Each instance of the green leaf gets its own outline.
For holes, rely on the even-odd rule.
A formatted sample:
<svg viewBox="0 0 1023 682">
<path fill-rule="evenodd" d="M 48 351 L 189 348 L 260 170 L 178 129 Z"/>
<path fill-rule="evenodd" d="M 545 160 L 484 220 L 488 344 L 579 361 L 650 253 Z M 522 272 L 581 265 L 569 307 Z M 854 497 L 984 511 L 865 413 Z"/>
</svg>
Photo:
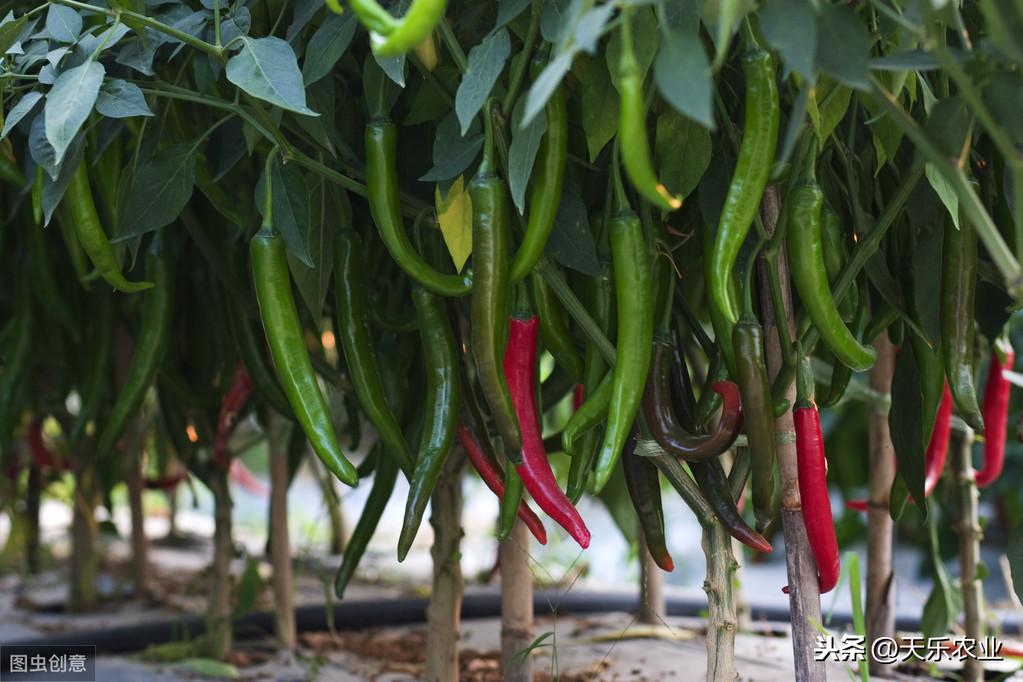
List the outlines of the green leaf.
<svg viewBox="0 0 1023 682">
<path fill-rule="evenodd" d="M 44 109 L 46 138 L 54 149 L 56 163 L 60 162 L 72 141 L 91 112 L 95 103 L 105 75 L 105 70 L 101 63 L 91 61 L 64 71 L 57 79 L 47 95 Z"/>
<path fill-rule="evenodd" d="M 530 4 L 530 0 L 499 0 L 498 5 L 498 14 L 494 30 L 500 29 L 519 16 Z"/>
<path fill-rule="evenodd" d="M 714 65 L 716 70 L 723 63 L 728 51 L 733 33 L 741 20 L 750 12 L 756 9 L 756 4 L 750 0 L 719 0 L 710 6 L 717 9 L 716 15 L 711 23 L 716 27 L 716 31 L 711 34 L 715 36 L 715 54 Z"/>
<path fill-rule="evenodd" d="M 759 16 L 760 28 L 766 41 L 781 57 L 787 69 L 798 74 L 807 80 L 814 80 L 814 60 L 817 47 L 817 27 L 813 4 L 808 0 L 773 0 L 762 6 Z"/>
<path fill-rule="evenodd" d="M 46 32 L 50 38 L 61 43 L 74 43 L 80 35 L 83 27 L 83 19 L 75 9 L 61 5 L 50 5 L 47 14 L 45 25 Z"/>
<path fill-rule="evenodd" d="M 119 229 L 115 241 L 124 241 L 158 229 L 176 220 L 192 196 L 195 174 L 196 150 L 193 144 L 178 143 L 170 146 L 158 152 L 142 164 L 128 183 L 119 215 Z"/>
<path fill-rule="evenodd" d="M 304 115 L 315 116 L 319 115 L 307 107 L 303 81 L 294 52 L 288 43 L 277 37 L 255 38 L 243 37 L 241 41 L 242 47 L 227 63 L 226 74 L 228 80 L 253 97 L 290 111 Z"/>
<path fill-rule="evenodd" d="M 554 227 L 547 246 L 547 251 L 562 265 L 592 276 L 598 276 L 601 270 L 592 233 L 588 221 L 586 206 L 575 190 L 567 184 L 557 211 Z"/>
<path fill-rule="evenodd" d="M 289 251 L 295 255 L 301 262 L 310 267 L 314 265 L 309 249 L 310 216 L 309 195 L 301 171 L 293 164 L 285 165 L 281 163 L 279 156 L 275 156 L 270 168 L 271 177 L 273 221 L 275 229 L 281 234 Z M 255 204 L 261 216 L 264 210 L 265 170 L 255 188 Z"/>
<path fill-rule="evenodd" d="M 985 20 L 984 25 L 989 37 L 994 44 L 1011 59 L 1018 64 L 1023 64 L 1023 43 L 1021 39 L 1023 35 L 1023 13 L 1018 12 L 1016 3 L 1011 0 L 982 0 L 979 4 Z"/>
<path fill-rule="evenodd" d="M 329 74 L 350 45 L 359 26 L 352 12 L 341 15 L 330 14 L 314 33 L 305 49 L 302 70 L 303 79 L 306 86 L 312 85 Z"/>
<path fill-rule="evenodd" d="M 653 63 L 657 51 L 659 40 L 658 23 L 652 9 L 647 7 L 634 10 L 631 24 L 633 37 L 635 57 L 642 75 L 645 75 Z M 619 65 L 622 47 L 621 30 L 624 30 L 624 26 L 613 34 L 608 42 L 605 57 L 612 82 L 617 90 L 619 79 Z"/>
<path fill-rule="evenodd" d="M 897 72 L 914 71 L 925 71 L 938 69 L 941 65 L 933 54 L 920 50 L 911 50 L 904 52 L 881 56 L 870 60 L 870 69 L 878 71 L 893 71 Z"/>
<path fill-rule="evenodd" d="M 920 386 L 921 382 L 913 352 L 913 344 L 905 344 L 902 348 L 897 360 L 891 388 L 891 406 L 888 417 L 888 421 L 899 470 L 914 500 L 924 500 L 924 455 L 925 451 L 923 415 L 923 398 Z"/>
<path fill-rule="evenodd" d="M 229 222 L 240 228 L 244 228 L 244 219 L 224 190 L 223 183 L 217 183 L 211 172 L 211 167 L 204 157 L 200 157 L 195 166 L 195 183 L 214 209 Z"/>
<path fill-rule="evenodd" d="M 925 174 L 931 186 L 947 210 L 958 230 L 959 227 L 959 202 L 958 195 L 953 187 L 946 179 L 939 169 L 931 163 L 925 164 Z"/>
<path fill-rule="evenodd" d="M 554 59 L 550 61 L 530 87 L 526 97 L 526 103 L 522 121 L 519 125 L 527 125 L 545 106 L 550 97 L 559 85 L 571 66 L 576 50 L 571 50 L 560 54 Z"/>
<path fill-rule="evenodd" d="M 468 68 L 459 86 L 455 99 L 455 111 L 461 126 L 463 136 L 489 96 L 502 72 L 511 50 L 511 41 L 507 29 L 501 29 L 495 33 L 488 34 L 481 43 L 470 50 L 468 57 Z"/>
<path fill-rule="evenodd" d="M 462 174 L 474 161 L 483 145 L 484 139 L 482 134 L 477 133 L 463 137 L 459 132 L 457 119 L 452 111 L 438 126 L 433 148 L 433 168 L 418 180 L 425 182 L 441 182 L 451 180 Z"/>
<path fill-rule="evenodd" d="M 508 155 L 508 184 L 514 204 L 521 215 L 525 212 L 525 194 L 542 138 L 547 126 L 546 118 L 542 112 L 525 127 L 519 127 L 525 103 L 520 99 L 513 112 L 512 121 L 513 136 Z"/>
<path fill-rule="evenodd" d="M 292 251 L 288 253 L 289 267 L 300 296 L 318 327 L 333 269 L 333 253 L 334 237 L 339 227 L 351 224 L 351 210 L 346 193 L 333 187 L 328 188 L 323 180 L 315 176 L 309 176 L 313 186 L 307 188 L 310 197 L 309 250 L 313 265 L 304 264 Z"/>
<path fill-rule="evenodd" d="M 11 19 L 12 15 L 10 11 L 5 18 L 4 23 L 0 24 L 0 56 L 3 56 L 17 41 L 20 34 L 27 21 L 27 16 L 23 14 L 16 19 Z"/>
<path fill-rule="evenodd" d="M 844 4 L 824 4 L 818 17 L 817 30 L 817 44 L 815 62 L 818 69 L 853 89 L 866 90 L 870 89 L 869 58 L 873 41 L 863 23 L 852 8 Z"/>
<path fill-rule="evenodd" d="M 613 87 L 605 60 L 593 59 L 588 63 L 581 86 L 582 90 L 581 122 L 586 139 L 589 157 L 592 162 L 617 132 L 620 103 L 618 93 Z"/>
<path fill-rule="evenodd" d="M 109 79 L 104 82 L 96 101 L 96 109 L 98 113 L 110 118 L 123 118 L 139 116 L 154 116 L 140 88 L 133 83 L 120 79 Z"/>
<path fill-rule="evenodd" d="M 374 53 L 373 58 L 390 81 L 397 85 L 401 88 L 405 88 L 405 67 L 406 59 L 404 54 L 393 57 L 384 58 L 378 56 Z"/>
<path fill-rule="evenodd" d="M 2 131 L 0 134 L 0 139 L 6 138 L 7 136 L 22 119 L 32 111 L 43 97 L 43 93 L 36 91 L 30 91 L 26 93 L 10 111 L 4 123 Z"/>
<path fill-rule="evenodd" d="M 820 145 L 824 145 L 839 123 L 845 116 L 851 100 L 852 90 L 825 76 L 822 76 L 808 99 L 807 109 L 814 127 Z"/>
<path fill-rule="evenodd" d="M 659 177 L 673 195 L 687 196 L 694 190 L 710 164 L 712 149 L 710 132 L 700 124 L 683 117 L 672 111 L 668 111 L 657 117 L 655 145 Z"/>
<path fill-rule="evenodd" d="M 715 124 L 713 113 L 713 85 L 710 66 L 698 33 L 690 30 L 679 30 L 664 34 L 654 65 L 654 80 L 659 92 L 675 110 L 700 124 L 709 130 L 714 130 Z"/>
</svg>

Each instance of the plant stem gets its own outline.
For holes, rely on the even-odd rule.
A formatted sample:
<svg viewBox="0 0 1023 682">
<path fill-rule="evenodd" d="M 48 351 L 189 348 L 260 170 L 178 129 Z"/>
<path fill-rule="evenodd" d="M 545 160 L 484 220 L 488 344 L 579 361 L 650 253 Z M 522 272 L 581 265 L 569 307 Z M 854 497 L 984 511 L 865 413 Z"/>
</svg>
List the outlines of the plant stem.
<svg viewBox="0 0 1023 682">
<path fill-rule="evenodd" d="M 226 61 L 226 55 L 222 47 L 209 43 L 180 30 L 142 14 L 127 10 L 102 8 L 74 0 L 49 0 L 53 4 L 57 4 L 92 13 L 105 15 L 115 19 L 119 19 L 130 25 L 134 23 L 142 25 L 174 38 L 185 44 L 222 61 Z"/>
<path fill-rule="evenodd" d="M 509 86 L 501 107 L 502 112 L 511 120 L 511 114 L 530 64 L 531 55 L 539 28 L 540 6 L 539 0 L 533 0 L 530 4 L 531 18 L 525 39 L 517 60 L 513 66 L 509 78 Z"/>
<path fill-rule="evenodd" d="M 598 349 L 611 366 L 615 366 L 616 356 L 615 347 L 608 339 L 599 326 L 573 292 L 558 269 L 544 256 L 540 260 L 535 268 L 564 306 L 568 313 L 579 326 L 583 333 Z"/>
<path fill-rule="evenodd" d="M 439 22 L 438 27 L 440 31 L 442 40 L 453 59 L 460 73 L 464 75 L 468 71 L 467 59 L 448 21 L 444 18 Z"/>
<path fill-rule="evenodd" d="M 892 557 L 893 522 L 889 510 L 890 489 L 896 472 L 895 452 L 891 439 L 887 411 L 877 403 L 873 403 L 869 424 L 869 451 L 867 573 L 866 638 L 868 653 L 873 642 L 882 637 L 893 637 L 895 632 L 894 611 L 895 590 Z M 870 387 L 879 394 L 890 395 L 895 365 L 895 350 L 888 338 L 887 332 L 882 332 L 874 342 L 878 357 L 870 373 Z M 890 665 L 881 663 L 870 657 L 869 666 L 871 675 L 884 676 L 892 669 Z"/>
<path fill-rule="evenodd" d="M 431 551 L 433 566 L 433 581 L 427 613 L 427 647 L 426 678 L 432 682 L 457 682 L 459 678 L 458 646 L 463 585 L 460 565 L 462 528 L 461 523 L 462 502 L 460 484 L 460 471 L 464 457 L 461 448 L 455 448 L 445 464 L 431 500 L 431 512 L 430 523 L 434 531 L 434 541 Z"/>
<path fill-rule="evenodd" d="M 795 679 L 800 682 L 823 682 L 826 678 L 826 669 L 823 661 L 815 660 L 814 651 L 818 633 L 815 624 L 821 623 L 821 615 L 817 572 L 806 534 L 798 485 L 798 470 L 792 411 L 787 409 L 776 421 L 777 454 L 781 488 L 781 516 L 786 552 L 786 563 L 789 591 L 789 605 L 795 673 Z M 777 264 L 773 267 L 762 260 L 760 266 L 761 313 L 765 332 L 765 354 L 771 380 L 775 380 L 784 367 L 785 350 L 781 345 L 781 326 L 787 326 L 789 335 L 794 333 L 795 326 L 793 316 L 787 256 L 784 248 L 779 247 Z M 761 205 L 760 212 L 767 234 L 772 235 L 778 226 L 780 211 L 780 193 L 777 185 L 767 187 Z M 777 308 L 770 294 L 770 278 L 777 275 L 781 298 Z M 795 404 L 795 385 L 789 381 L 783 395 L 791 404 Z"/>
<path fill-rule="evenodd" d="M 294 602 L 287 501 L 289 484 L 288 444 L 294 423 L 271 410 L 267 410 L 269 426 L 268 443 L 270 478 L 269 542 L 272 567 L 272 586 L 275 610 L 275 632 L 278 646 L 289 656 L 296 646 L 296 624 Z"/>
<path fill-rule="evenodd" d="M 956 480 L 958 485 L 959 518 L 958 522 L 960 577 L 964 615 L 964 639 L 982 642 L 984 615 L 982 584 L 976 571 L 980 560 L 979 547 L 982 534 L 978 519 L 978 492 L 975 482 L 975 474 L 971 460 L 972 445 L 974 438 L 973 430 L 964 424 L 961 429 L 955 430 L 953 448 L 955 459 Z M 983 667 L 980 660 L 973 655 L 964 660 L 963 679 L 967 682 L 978 682 L 984 678 Z"/>
<path fill-rule="evenodd" d="M 640 623 L 655 625 L 662 623 L 666 615 L 666 604 L 663 589 L 663 574 L 650 555 L 641 527 L 638 533 L 638 557 L 640 569 L 640 590 L 639 609 L 637 619 Z"/>
<path fill-rule="evenodd" d="M 738 619 L 733 590 L 733 584 L 738 565 L 733 554 L 731 536 L 721 522 L 716 519 L 711 523 L 704 525 L 702 545 L 706 560 L 707 571 L 704 587 L 708 600 L 707 633 L 706 637 L 707 663 L 706 680 L 711 681 L 731 682 L 737 679 L 735 660 L 735 639 L 738 626 Z"/>
<path fill-rule="evenodd" d="M 534 634 L 533 579 L 529 566 L 528 548 L 531 536 L 521 520 L 516 520 L 509 536 L 499 544 L 499 562 L 501 578 L 501 663 L 502 679 L 508 682 L 533 682 L 531 654 L 524 653 L 533 642 Z"/>
<path fill-rule="evenodd" d="M 209 478 L 209 485 L 214 497 L 214 516 L 213 559 L 210 577 L 210 594 L 207 609 L 207 633 L 205 643 L 205 652 L 208 657 L 222 660 L 230 650 L 232 641 L 231 614 L 231 565 L 233 544 L 231 510 L 232 504 L 226 470 L 216 469 Z"/>
</svg>

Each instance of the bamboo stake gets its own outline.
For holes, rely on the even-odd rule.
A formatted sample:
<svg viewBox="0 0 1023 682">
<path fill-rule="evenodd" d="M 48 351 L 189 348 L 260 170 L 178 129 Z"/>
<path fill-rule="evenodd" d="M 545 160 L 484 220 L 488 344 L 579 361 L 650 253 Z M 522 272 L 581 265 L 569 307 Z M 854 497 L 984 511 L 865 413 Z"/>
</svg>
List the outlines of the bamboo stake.
<svg viewBox="0 0 1023 682">
<path fill-rule="evenodd" d="M 964 615 L 964 639 L 980 643 L 983 636 L 984 610 L 982 586 L 977 570 L 980 559 L 980 543 L 982 532 L 978 519 L 978 490 L 975 484 L 975 472 L 972 466 L 971 454 L 974 435 L 969 426 L 962 424 L 962 430 L 956 429 L 954 445 L 956 477 L 959 488 L 959 519 L 958 523 L 960 576 Z M 978 682 L 984 678 L 983 666 L 978 653 L 965 659 L 962 679 L 966 682 Z"/>
<path fill-rule="evenodd" d="M 426 679 L 430 682 L 456 682 L 459 678 L 458 646 L 463 583 L 460 561 L 460 541 L 463 534 L 461 524 L 462 501 L 460 472 L 463 452 L 457 447 L 448 458 L 431 499 L 431 513 L 430 522 L 434 532 L 434 541 L 431 551 L 433 566 L 433 581 L 430 602 L 427 609 L 427 646 Z"/>
<path fill-rule="evenodd" d="M 532 656 L 522 654 L 534 640 L 533 580 L 528 561 L 528 552 L 530 537 L 528 530 L 521 521 L 517 520 L 510 534 L 499 546 L 499 560 L 501 576 L 501 617 L 502 621 L 501 640 L 502 653 L 501 662 L 504 682 L 532 682 Z"/>
<path fill-rule="evenodd" d="M 296 646 L 296 625 L 294 608 L 292 567 L 289 536 L 287 500 L 289 484 L 288 445 L 293 422 L 271 411 L 269 418 L 270 436 L 269 440 L 270 464 L 270 554 L 272 565 L 272 585 L 275 607 L 275 632 L 278 645 L 288 656 Z"/>
<path fill-rule="evenodd" d="M 893 637 L 895 632 L 894 611 L 895 590 L 892 557 L 893 522 L 889 510 L 890 489 L 895 475 L 895 454 L 890 435 L 887 411 L 876 407 L 871 411 L 869 429 L 870 448 L 869 457 L 868 505 L 867 582 L 866 628 L 868 656 L 873 642 L 882 637 Z M 895 365 L 895 350 L 886 332 L 882 332 L 874 342 L 878 358 L 870 373 L 871 389 L 882 395 L 890 394 Z M 890 672 L 892 666 L 870 659 L 870 674 L 881 676 Z"/>
<path fill-rule="evenodd" d="M 654 562 L 647 547 L 644 535 L 641 528 L 638 537 L 638 548 L 640 572 L 640 602 L 637 620 L 641 623 L 654 625 L 662 623 L 666 615 L 666 604 L 663 589 L 663 577 L 661 569 Z"/>
<path fill-rule="evenodd" d="M 776 420 L 777 450 L 781 488 L 781 516 L 786 552 L 791 631 L 794 658 L 795 678 L 798 682 L 823 682 L 826 678 L 825 662 L 815 660 L 814 651 L 818 636 L 817 625 L 822 623 L 816 566 L 810 550 L 803 520 L 798 485 L 798 472 L 792 412 L 788 410 Z M 761 256 L 759 267 L 762 317 L 765 331 L 767 364 L 772 381 L 782 369 L 783 356 L 778 329 L 779 322 L 787 325 L 790 337 L 796 333 L 792 308 L 787 255 L 783 247 L 776 255 L 776 273 L 781 285 L 784 320 L 776 319 L 770 295 L 771 262 Z M 777 186 L 770 186 L 765 193 L 760 209 L 763 225 L 768 234 L 773 234 L 780 212 L 780 194 Z M 795 399 L 795 386 L 791 383 L 785 397 L 794 405 Z"/>
</svg>

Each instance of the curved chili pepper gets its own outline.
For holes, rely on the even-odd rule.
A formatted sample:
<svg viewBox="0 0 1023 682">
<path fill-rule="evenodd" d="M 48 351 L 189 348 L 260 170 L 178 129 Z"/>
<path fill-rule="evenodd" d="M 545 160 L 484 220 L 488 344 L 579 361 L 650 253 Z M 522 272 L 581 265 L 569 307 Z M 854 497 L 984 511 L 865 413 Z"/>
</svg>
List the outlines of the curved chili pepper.
<svg viewBox="0 0 1023 682">
<path fill-rule="evenodd" d="M 583 363 L 572 340 L 563 312 L 546 283 L 540 275 L 534 272 L 530 276 L 530 287 L 535 310 L 539 319 L 541 337 L 545 347 L 551 354 L 559 365 L 577 382 L 582 378 Z"/>
<path fill-rule="evenodd" d="M 383 242 L 394 261 L 413 279 L 429 290 L 447 297 L 463 296 L 469 293 L 473 285 L 472 273 L 459 274 L 444 274 L 429 265 L 414 248 L 405 231 L 401 211 L 396 159 L 397 134 L 393 122 L 384 120 L 367 123 L 365 130 L 366 169 L 367 194 L 371 215 Z M 476 252 L 475 237 L 473 243 Z"/>
<path fill-rule="evenodd" d="M 349 4 L 361 23 L 372 32 L 371 41 L 374 53 L 382 58 L 398 57 L 413 49 L 429 37 L 437 25 L 443 18 L 446 7 L 446 0 L 414 0 L 401 19 L 397 19 L 374 0 L 351 0 Z"/>
<path fill-rule="evenodd" d="M 762 530 L 767 527 L 773 515 L 775 492 L 776 437 L 771 388 L 763 348 L 763 330 L 756 320 L 745 316 L 734 326 L 733 341 L 737 371 L 737 378 L 742 398 L 745 426 L 752 465 L 752 499 L 757 529 Z"/>
<path fill-rule="evenodd" d="M 224 396 L 218 415 L 217 424 L 217 429 L 213 444 L 213 454 L 214 462 L 220 467 L 226 469 L 229 463 L 227 445 L 237 423 L 238 416 L 244 408 L 253 390 L 254 385 L 252 379 L 243 361 L 239 361 L 232 376 L 228 390 Z"/>
<path fill-rule="evenodd" d="M 545 107 L 547 129 L 541 142 L 533 172 L 532 186 L 529 196 L 529 214 L 523 238 L 511 263 L 509 277 L 512 282 L 517 282 L 525 278 L 532 270 L 542 255 L 554 227 L 557 210 L 561 200 L 567 155 L 568 137 L 568 121 L 566 99 L 563 87 L 559 86 L 553 92 Z"/>
<path fill-rule="evenodd" d="M 717 517 L 728 530 L 731 536 L 754 550 L 768 554 L 773 548 L 765 538 L 749 526 L 738 511 L 726 476 L 719 459 L 714 458 L 706 461 L 688 463 L 693 476 L 704 495 L 714 510 Z"/>
<path fill-rule="evenodd" d="M 1010 388 L 1011 384 L 1004 374 L 1006 370 L 1012 371 L 1015 357 L 1013 349 L 1006 344 L 1002 349 L 996 348 L 992 351 L 987 380 L 984 392 L 983 407 L 983 417 L 986 428 L 984 436 L 984 464 L 976 474 L 975 481 L 978 488 L 984 488 L 995 482 L 1001 474 L 1004 465 Z"/>
<path fill-rule="evenodd" d="M 380 456 L 370 492 L 358 521 L 347 544 L 340 566 L 335 576 L 334 588 L 337 598 L 342 598 L 372 537 L 375 532 L 387 504 L 393 493 L 399 468 L 392 457 Z"/>
<path fill-rule="evenodd" d="M 940 321 L 946 375 L 956 408 L 962 417 L 975 431 L 983 432 L 985 427 L 977 398 L 974 382 L 974 309 L 977 273 L 977 233 L 967 220 L 962 221 L 958 229 L 950 219 L 946 219 L 943 246 Z"/>
<path fill-rule="evenodd" d="M 822 253 L 830 287 L 834 286 L 840 276 L 848 258 L 848 249 L 844 231 L 841 222 L 837 213 L 826 204 L 822 207 L 820 222 L 821 227 Z M 837 305 L 843 319 L 848 322 L 852 322 L 860 310 L 864 310 L 866 306 L 859 306 L 860 289 L 855 287 L 847 293 Z"/>
<path fill-rule="evenodd" d="M 815 180 L 808 179 L 794 190 L 791 203 L 788 233 L 786 239 L 791 277 L 808 316 L 817 329 L 821 339 L 830 351 L 842 362 L 854 370 L 860 371 L 868 369 L 874 364 L 876 353 L 873 347 L 860 344 L 846 326 L 831 294 L 824 258 L 821 224 L 821 211 L 823 204 L 823 194 Z"/>
<path fill-rule="evenodd" d="M 712 389 L 724 399 L 721 419 L 711 434 L 692 435 L 684 431 L 678 422 L 671 402 L 670 376 L 672 369 L 672 349 L 670 344 L 662 340 L 654 342 L 650 373 L 646 383 L 642 404 L 644 419 L 653 438 L 666 452 L 686 461 L 702 461 L 719 456 L 735 442 L 742 425 L 742 412 L 738 388 L 733 382 L 721 381 L 713 384 Z"/>
<path fill-rule="evenodd" d="M 95 294 L 90 299 L 93 322 L 86 331 L 86 339 L 88 354 L 91 359 L 87 376 L 78 389 L 81 397 L 81 408 L 71 427 L 69 440 L 73 450 L 87 430 L 89 423 L 96 419 L 107 398 L 113 362 L 113 351 L 114 333 L 116 325 L 112 296 L 109 292 L 103 291 Z"/>
<path fill-rule="evenodd" d="M 793 412 L 795 430 L 798 466 L 798 481 L 804 521 L 809 544 L 817 566 L 820 594 L 828 593 L 836 586 L 840 571 L 838 547 L 827 489 L 827 466 L 818 409 L 804 400 Z"/>
<path fill-rule="evenodd" d="M 408 445 L 392 409 L 387 402 L 370 329 L 367 301 L 366 281 L 363 270 L 364 249 L 358 233 L 352 230 L 342 230 L 335 242 L 335 277 L 337 332 L 343 349 L 349 376 L 362 409 L 383 440 L 389 455 L 394 457 L 407 477 L 411 477 L 415 465 Z"/>
<path fill-rule="evenodd" d="M 504 371 L 520 425 L 523 443 L 520 464 L 515 465 L 525 487 L 541 509 L 566 530 L 584 550 L 589 545 L 590 534 L 578 512 L 558 485 L 544 450 L 539 418 L 536 407 L 535 389 L 537 360 L 537 337 L 538 319 L 534 316 L 525 321 L 515 317 L 510 319 L 508 344 L 504 359 Z"/>
<path fill-rule="evenodd" d="M 744 128 L 736 166 L 726 197 L 710 256 L 708 286 L 711 306 L 725 328 L 715 332 L 726 340 L 738 319 L 738 306 L 731 292 L 735 262 L 756 215 L 768 180 L 774 159 L 779 127 L 780 105 L 776 77 L 776 66 L 773 56 L 761 47 L 749 26 L 744 22 L 743 30 L 747 51 L 743 58 L 742 68 L 745 78 L 745 113 Z"/>
<path fill-rule="evenodd" d="M 156 236 L 146 257 L 146 270 L 156 286 L 146 294 L 140 327 L 133 355 L 124 384 L 119 392 L 106 423 L 100 432 L 95 451 L 96 458 L 102 459 L 110 456 L 142 403 L 162 363 L 171 331 L 175 283 L 174 268 L 161 236 Z"/>
<path fill-rule="evenodd" d="M 477 440 L 474 433 L 466 426 L 460 425 L 457 430 L 457 436 L 471 463 L 489 489 L 503 502 L 505 495 L 505 485 L 504 480 L 505 474 L 496 460 L 491 453 L 486 453 Z M 525 502 L 521 501 L 516 510 L 517 516 L 527 527 L 540 544 L 546 544 L 547 540 L 546 532 L 541 520 L 528 506 Z"/>
<path fill-rule="evenodd" d="M 473 214 L 472 240 L 474 265 L 476 272 L 471 299 L 471 344 L 477 370 L 477 377 L 485 400 L 491 411 L 505 451 L 516 464 L 522 447 L 522 439 L 507 381 L 501 370 L 501 351 L 508 334 L 507 318 L 508 300 L 508 199 L 506 184 L 493 173 L 491 162 L 493 134 L 490 114 L 486 116 L 488 135 L 484 159 L 469 187 Z"/>
<path fill-rule="evenodd" d="M 674 567 L 673 559 L 667 549 L 658 468 L 646 458 L 635 454 L 636 437 L 634 433 L 627 442 L 621 459 L 628 493 L 640 522 L 640 526 L 650 555 L 661 569 L 667 572 L 673 571 Z"/>
<path fill-rule="evenodd" d="M 609 233 L 615 282 L 617 326 L 616 362 L 613 372 L 613 382 L 608 410 L 607 427 L 597 461 L 594 489 L 599 492 L 609 480 L 640 406 L 644 385 L 649 371 L 652 349 L 654 318 L 653 295 L 648 251 L 641 222 L 630 210 L 615 217 L 609 222 Z"/>
<path fill-rule="evenodd" d="M 80 244 L 103 279 L 114 288 L 125 293 L 139 292 L 153 287 L 154 283 L 146 281 L 133 282 L 126 279 L 121 271 L 115 250 L 109 241 L 98 216 L 89 181 L 86 162 L 83 160 L 78 166 L 69 183 L 63 200 L 67 205 Z"/>
<path fill-rule="evenodd" d="M 925 456 L 925 497 L 930 495 L 936 487 L 942 473 L 946 459 L 950 435 L 950 431 L 953 402 L 950 390 L 946 381 L 943 390 L 943 395 L 936 414 L 935 421 Z"/>
<path fill-rule="evenodd" d="M 618 88 L 620 96 L 618 135 L 618 144 L 626 174 L 633 185 L 645 199 L 662 210 L 669 211 L 680 208 L 683 202 L 679 197 L 672 195 L 658 178 L 652 162 L 647 134 L 645 98 L 643 92 L 643 76 L 633 50 L 633 39 L 630 19 L 632 7 L 628 6 L 622 11 L 623 23 L 621 29 L 621 50 L 618 67 Z"/>
<path fill-rule="evenodd" d="M 357 486 L 358 478 L 354 466 L 345 458 L 337 441 L 326 401 L 318 385 L 304 341 L 297 309 L 292 292 L 290 273 L 283 239 L 267 224 L 250 241 L 250 255 L 254 282 L 263 326 L 280 383 L 291 407 L 317 455 L 334 475 L 350 486 Z M 265 215 L 273 215 L 270 210 Z"/>
<path fill-rule="evenodd" d="M 403 524 L 398 543 L 398 560 L 403 561 L 421 524 L 426 505 L 432 495 L 444 465 L 451 451 L 456 431 L 459 405 L 461 401 L 458 351 L 443 301 L 435 295 L 419 287 L 414 287 L 412 294 L 415 305 L 422 344 L 426 376 L 424 425 L 415 467 L 406 504 Z"/>
</svg>

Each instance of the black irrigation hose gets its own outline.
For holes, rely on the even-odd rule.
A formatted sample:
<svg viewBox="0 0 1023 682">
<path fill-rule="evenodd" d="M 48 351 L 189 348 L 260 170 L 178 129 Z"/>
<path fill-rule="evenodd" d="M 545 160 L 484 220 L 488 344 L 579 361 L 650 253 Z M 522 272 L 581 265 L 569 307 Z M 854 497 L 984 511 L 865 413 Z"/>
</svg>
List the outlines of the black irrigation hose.
<svg viewBox="0 0 1023 682">
<path fill-rule="evenodd" d="M 80 644 L 95 645 L 100 654 L 123 654 L 141 650 L 149 646 L 181 641 L 204 634 L 207 628 L 201 617 L 189 616 L 177 620 L 158 623 L 143 623 L 106 629 L 68 633 L 1 643 L 5 645 L 65 645 Z M 334 627 L 338 630 L 363 630 L 367 628 L 424 623 L 428 598 L 378 599 L 340 602 L 334 605 Z M 576 615 L 615 612 L 634 612 L 638 610 L 638 597 L 634 595 L 580 591 L 566 593 L 543 591 L 534 594 L 534 608 L 537 616 L 553 615 L 555 607 L 558 615 Z M 497 591 L 464 595 L 461 616 L 463 620 L 500 617 L 500 595 Z M 235 638 L 242 639 L 270 636 L 274 634 L 274 613 L 260 612 L 241 617 L 234 625 Z M 296 625 L 299 632 L 328 630 L 327 610 L 321 606 L 304 606 L 296 609 Z M 706 609 L 706 601 L 694 598 L 668 597 L 666 610 L 670 616 L 701 617 Z M 754 622 L 787 622 L 790 613 L 786 607 L 754 608 L 751 613 Z M 912 631 L 919 629 L 919 620 L 903 617 L 896 622 L 897 629 Z M 851 614 L 836 613 L 828 624 L 831 628 L 851 624 Z"/>
</svg>

